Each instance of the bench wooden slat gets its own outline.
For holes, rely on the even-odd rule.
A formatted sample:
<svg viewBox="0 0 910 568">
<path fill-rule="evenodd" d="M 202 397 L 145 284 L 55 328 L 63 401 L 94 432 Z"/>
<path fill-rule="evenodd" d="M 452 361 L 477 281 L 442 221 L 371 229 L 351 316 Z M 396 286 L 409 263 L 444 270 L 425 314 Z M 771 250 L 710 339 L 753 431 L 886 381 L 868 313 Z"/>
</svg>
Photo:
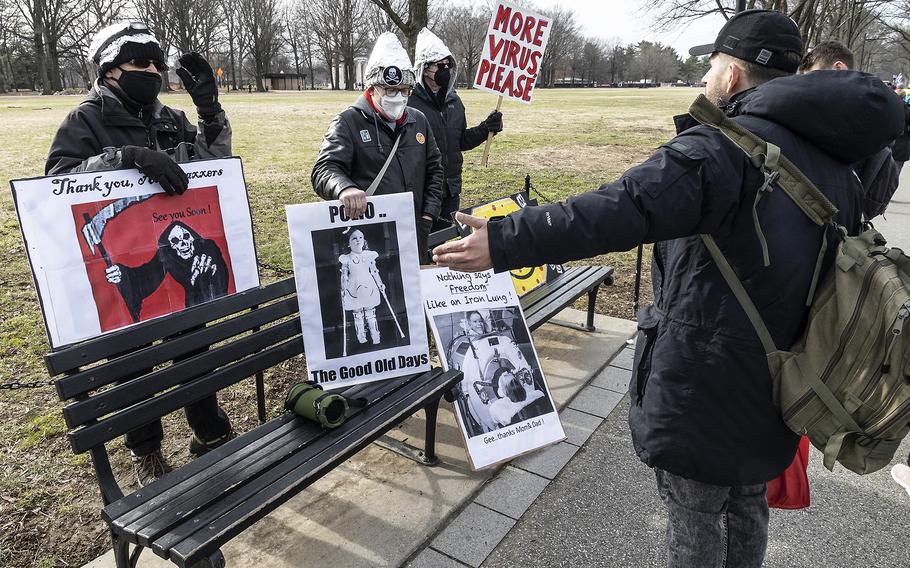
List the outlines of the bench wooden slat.
<svg viewBox="0 0 910 568">
<path fill-rule="evenodd" d="M 539 302 L 544 301 L 554 288 L 558 288 L 562 286 L 569 285 L 576 280 L 584 278 L 594 267 L 588 266 L 581 266 L 577 267 L 569 267 L 564 273 L 559 275 L 551 281 L 543 283 L 523 296 L 522 295 L 521 301 L 524 311 L 527 312 L 533 308 Z"/>
<path fill-rule="evenodd" d="M 71 399 L 95 389 L 142 374 L 154 366 L 199 350 L 229 338 L 297 313 L 298 305 L 296 297 L 291 297 L 253 311 L 185 334 L 168 340 L 156 345 L 151 345 L 84 371 L 59 379 L 56 384 L 59 396 L 63 400 Z"/>
<path fill-rule="evenodd" d="M 231 366 L 216 371 L 207 377 L 205 381 L 195 381 L 138 404 L 111 417 L 89 426 L 82 427 L 69 433 L 68 437 L 74 452 L 79 454 L 122 435 L 141 424 L 150 422 L 231 385 L 303 352 L 303 343 L 300 336 L 261 352 Z"/>
<path fill-rule="evenodd" d="M 609 267 L 585 267 L 591 270 L 573 272 L 571 281 L 560 283 L 555 280 L 548 284 L 548 295 L 526 308 L 522 302 L 527 324 L 530 330 L 535 330 L 553 315 L 571 304 L 581 295 L 604 282 L 612 275 L 613 269 Z"/>
<path fill-rule="evenodd" d="M 247 309 L 254 305 L 264 304 L 295 292 L 295 286 L 293 277 L 269 285 L 242 292 L 204 304 L 194 306 L 178 313 L 140 323 L 130 327 L 92 340 L 61 348 L 45 356 L 45 362 L 51 376 L 69 372 L 121 353 L 142 347 L 158 339 L 174 335 Z"/>
<path fill-rule="evenodd" d="M 192 565 L 213 552 L 252 523 L 266 515 L 369 444 L 394 426 L 400 416 L 412 414 L 449 389 L 463 377 L 456 371 L 442 372 L 437 370 L 420 376 L 426 379 L 410 383 L 415 387 L 404 398 L 388 397 L 370 408 L 371 420 L 352 425 L 350 430 L 339 427 L 315 443 L 312 452 L 301 452 L 259 478 L 261 491 L 249 484 L 235 495 L 239 500 L 242 491 L 249 492 L 248 498 L 237 501 L 226 500 L 221 503 L 231 507 L 212 521 L 203 523 L 187 522 L 176 529 L 174 534 L 189 535 L 169 550 L 168 558 L 182 568 Z M 296 469 L 309 464 L 309 476 L 301 476 Z"/>
<path fill-rule="evenodd" d="M 95 395 L 88 399 L 67 405 L 63 410 L 66 423 L 72 429 L 90 421 L 121 410 L 174 386 L 191 381 L 207 382 L 210 378 L 202 376 L 222 366 L 228 365 L 300 333 L 302 327 L 298 317 L 276 325 L 184 360 L 163 369 L 132 380 Z"/>
<path fill-rule="evenodd" d="M 217 454 L 208 454 L 192 462 L 196 467 L 192 475 L 177 477 L 170 476 L 148 487 L 146 493 L 138 498 L 130 495 L 105 508 L 104 513 L 114 527 L 135 539 L 140 544 L 146 545 L 165 528 L 219 498 L 224 491 L 237 484 L 237 479 L 253 478 L 307 444 L 327 433 L 324 429 L 317 427 L 300 428 L 301 424 L 292 414 L 284 414 L 276 420 L 283 422 L 279 428 L 273 428 L 260 436 L 259 427 L 230 442 L 231 446 Z M 372 404 L 394 389 L 389 385 L 377 384 L 373 389 L 357 396 L 363 396 Z M 363 411 L 359 408 L 352 408 L 349 416 L 354 417 Z"/>
<path fill-rule="evenodd" d="M 449 240 L 457 238 L 459 234 L 455 225 L 453 225 L 430 234 L 428 238 L 428 248 L 431 250 L 437 246 Z"/>
</svg>

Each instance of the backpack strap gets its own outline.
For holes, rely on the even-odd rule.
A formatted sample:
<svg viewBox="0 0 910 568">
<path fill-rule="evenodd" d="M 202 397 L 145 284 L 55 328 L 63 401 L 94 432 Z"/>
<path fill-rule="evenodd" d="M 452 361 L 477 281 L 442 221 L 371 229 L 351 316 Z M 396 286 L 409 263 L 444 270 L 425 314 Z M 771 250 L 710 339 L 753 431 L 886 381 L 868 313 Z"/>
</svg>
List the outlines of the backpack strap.
<svg viewBox="0 0 910 568">
<path fill-rule="evenodd" d="M 777 351 L 776 345 L 759 312 L 732 267 L 726 259 L 716 242 L 711 235 L 701 234 L 701 238 L 719 269 L 724 279 L 733 292 L 752 324 L 767 355 Z"/>
<path fill-rule="evenodd" d="M 780 149 L 764 140 L 727 116 L 703 95 L 699 95 L 689 108 L 690 115 L 702 124 L 719 130 L 729 139 L 746 153 L 754 165 L 762 169 L 766 176 L 761 193 L 773 184 L 778 184 L 815 225 L 824 226 L 833 223 L 838 210 L 810 180 L 788 159 L 780 153 Z"/>
</svg>

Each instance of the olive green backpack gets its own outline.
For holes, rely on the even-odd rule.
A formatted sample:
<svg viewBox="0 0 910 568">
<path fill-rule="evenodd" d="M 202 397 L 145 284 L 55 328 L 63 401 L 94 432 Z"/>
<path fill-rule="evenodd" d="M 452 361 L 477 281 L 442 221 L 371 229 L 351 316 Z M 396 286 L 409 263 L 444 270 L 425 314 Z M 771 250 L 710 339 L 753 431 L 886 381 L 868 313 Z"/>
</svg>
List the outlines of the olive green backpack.
<svg viewBox="0 0 910 568">
<path fill-rule="evenodd" d="M 826 235 L 815 266 L 815 274 L 807 302 L 810 309 L 806 327 L 799 341 L 787 351 L 778 349 L 762 319 L 737 276 L 710 235 L 701 236 L 715 262 L 752 323 L 766 352 L 773 383 L 773 396 L 785 422 L 796 434 L 807 435 L 815 447 L 824 453 L 824 465 L 832 470 L 836 461 L 855 473 L 867 474 L 887 466 L 910 427 L 910 349 L 903 331 L 910 314 L 910 259 L 900 249 L 887 247 L 884 237 L 868 225 L 858 236 L 851 236 L 834 221 L 838 209 L 772 144 L 768 143 L 727 117 L 702 95 L 690 106 L 690 114 L 701 123 L 719 130 L 745 152 L 765 176 L 765 182 L 756 196 L 755 205 L 776 186 L 783 190 L 819 228 L 823 235 L 835 230 L 839 237 L 836 261 L 827 275 L 819 281 L 821 265 L 828 245 Z M 770 264 L 757 214 L 753 208 L 753 218 L 764 253 L 765 267 Z"/>
</svg>

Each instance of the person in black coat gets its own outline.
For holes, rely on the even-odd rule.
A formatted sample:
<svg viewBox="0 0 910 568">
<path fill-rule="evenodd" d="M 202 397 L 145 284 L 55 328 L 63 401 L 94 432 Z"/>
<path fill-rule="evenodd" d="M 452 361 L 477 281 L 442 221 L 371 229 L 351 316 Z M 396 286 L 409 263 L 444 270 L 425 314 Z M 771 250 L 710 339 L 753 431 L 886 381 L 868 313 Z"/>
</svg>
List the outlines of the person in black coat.
<svg viewBox="0 0 910 568">
<path fill-rule="evenodd" d="M 408 102 L 409 107 L 421 111 L 428 119 L 441 154 L 445 175 L 443 196 L 440 215 L 432 227 L 433 232 L 451 225 L 451 215 L 460 208 L 460 196 L 462 189 L 463 152 L 474 149 L 486 141 L 489 133 L 497 134 L 503 130 L 502 115 L 499 111 L 494 111 L 477 126 L 468 129 L 464 105 L 455 88 L 458 72 L 456 61 L 451 52 L 439 38 L 425 27 L 418 35 L 415 50 L 414 73 L 419 80 Z"/>
<path fill-rule="evenodd" d="M 654 243 L 652 269 L 654 304 L 639 311 L 629 419 L 634 448 L 640 459 L 654 469 L 659 493 L 667 509 L 668 563 L 670 567 L 760 567 L 765 554 L 769 517 L 765 483 L 779 476 L 793 461 L 800 436 L 788 429 L 773 401 L 771 379 L 762 343 L 698 234 L 711 234 L 749 293 L 778 346 L 791 346 L 801 333 L 808 314 L 806 303 L 827 226 L 820 231 L 781 190 L 769 192 L 756 206 L 755 196 L 764 183 L 764 174 L 750 162 L 745 153 L 717 130 L 679 119 L 680 133 L 639 166 L 631 168 L 616 182 L 556 204 L 530 208 L 490 221 L 460 214 L 458 219 L 476 228 L 470 237 L 435 248 L 434 261 L 458 270 L 507 269 L 579 259 L 632 248 L 641 243 Z M 822 71 L 794 76 L 802 54 L 802 41 L 796 23 L 778 11 L 749 10 L 730 18 L 713 44 L 692 49 L 692 55 L 711 54 L 711 67 L 705 77 L 707 95 L 744 127 L 777 146 L 838 208 L 837 222 L 856 235 L 861 227 L 862 188 L 850 165 L 883 149 L 903 128 L 903 106 L 877 77 L 853 71 Z M 766 268 L 753 213 L 760 219 L 771 262 Z M 830 269 L 836 247 L 829 246 L 822 269 Z"/>
<path fill-rule="evenodd" d="M 418 250 L 422 262 L 429 262 L 427 240 L 434 220 L 439 216 L 442 197 L 443 171 L 440 153 L 426 116 L 418 110 L 405 108 L 415 81 L 409 58 L 395 35 L 387 31 L 378 38 L 366 67 L 367 90 L 354 104 L 337 115 L 330 124 L 311 172 L 311 182 L 316 193 L 325 200 L 341 200 L 348 216 L 357 219 L 365 212 L 367 191 L 378 178 L 375 195 L 409 192 L 413 195 L 417 232 Z M 381 174 L 397 138 L 398 146 L 381 178 Z"/>
<path fill-rule="evenodd" d="M 210 65 L 197 52 L 180 56 L 177 73 L 194 102 L 199 119 L 198 128 L 191 125 L 183 112 L 163 105 L 158 99 L 166 68 L 166 56 L 146 24 L 134 21 L 114 24 L 98 31 L 89 46 L 89 59 L 98 69 L 98 78 L 87 98 L 68 114 L 55 134 L 45 166 L 47 175 L 135 168 L 170 194 L 182 194 L 188 187 L 188 177 L 176 162 L 195 159 L 231 156 L 231 127 L 218 101 L 217 85 Z M 166 271 L 184 282 L 188 306 L 214 296 L 214 291 L 201 292 L 198 277 L 193 284 L 174 266 L 153 259 L 153 263 L 139 272 L 116 265 L 108 268 L 108 281 L 129 279 L 129 286 L 117 285 L 122 290 L 130 290 L 125 297 L 133 314 L 138 314 L 143 299 L 157 288 Z M 191 454 L 200 455 L 224 443 L 233 436 L 229 420 L 213 395 L 186 406 L 185 411 L 193 433 L 189 445 Z M 171 469 L 161 452 L 163 429 L 159 420 L 127 433 L 125 440 L 137 467 L 137 482 L 144 487 Z M 225 280 L 215 286 L 221 296 L 227 291 L 227 269 L 222 259 L 219 266 L 211 250 L 212 261 L 201 279 Z"/>
<path fill-rule="evenodd" d="M 861 182 L 864 191 L 863 214 L 865 219 L 869 220 L 884 213 L 893 195 L 898 188 L 901 169 L 908 156 L 909 137 L 906 128 L 904 133 L 888 146 L 874 155 L 854 164 L 854 169 Z M 855 64 L 854 52 L 838 41 L 829 40 L 818 44 L 806 54 L 800 66 L 800 73 L 806 73 L 825 69 L 841 71 L 853 69 Z"/>
</svg>

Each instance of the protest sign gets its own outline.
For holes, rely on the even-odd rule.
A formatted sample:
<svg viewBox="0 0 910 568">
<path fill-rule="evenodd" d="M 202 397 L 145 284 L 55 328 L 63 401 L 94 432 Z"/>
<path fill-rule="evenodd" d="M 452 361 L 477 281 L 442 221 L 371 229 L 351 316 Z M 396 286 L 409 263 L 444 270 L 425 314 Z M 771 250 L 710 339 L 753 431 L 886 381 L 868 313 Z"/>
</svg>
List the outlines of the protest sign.
<svg viewBox="0 0 910 568">
<path fill-rule="evenodd" d="M 474 82 L 475 87 L 519 102 L 530 103 L 535 84 L 549 37 L 551 25 L 548 19 L 523 7 L 500 1 L 495 4 L 488 31 L 484 40 L 482 55 Z"/>
<path fill-rule="evenodd" d="M 441 269 L 426 269 L 421 272 L 424 307 L 432 328 L 444 368 L 462 370 L 464 378 L 455 389 L 455 410 L 473 469 L 483 469 L 566 438 L 545 380 L 516 294 L 507 275 L 490 271 L 471 274 Z"/>
<path fill-rule="evenodd" d="M 57 348 L 260 285 L 249 205 L 239 157 L 180 164 L 189 178 L 189 189 L 181 196 L 170 196 L 136 169 L 71 174 L 11 181 L 12 191 L 51 346 Z"/>
<path fill-rule="evenodd" d="M 565 271 L 561 265 L 555 264 L 516 269 L 510 271 L 515 289 L 520 297 L 544 283 L 553 279 Z M 487 219 L 497 216 L 503 216 L 521 209 L 529 205 L 536 205 L 536 201 L 529 200 L 527 192 L 520 192 L 507 197 L 464 209 L 460 212 Z M 465 237 L 473 232 L 472 227 L 456 221 L 456 227 L 461 236 Z"/>
<path fill-rule="evenodd" d="M 494 5 L 489 27 L 484 39 L 482 53 L 474 83 L 475 88 L 498 94 L 496 109 L 498 113 L 504 97 L 527 104 L 531 102 L 533 90 L 538 76 L 551 29 L 551 21 L 534 12 L 501 0 Z M 484 150 L 482 165 L 487 166 L 490 145 L 494 134 L 490 132 Z"/>
<path fill-rule="evenodd" d="M 429 370 L 429 350 L 425 326 L 422 320 L 419 289 L 420 280 L 413 198 L 409 192 L 368 198 L 364 217 L 351 220 L 338 200 L 286 207 L 307 364 L 308 378 L 327 390 Z"/>
</svg>

